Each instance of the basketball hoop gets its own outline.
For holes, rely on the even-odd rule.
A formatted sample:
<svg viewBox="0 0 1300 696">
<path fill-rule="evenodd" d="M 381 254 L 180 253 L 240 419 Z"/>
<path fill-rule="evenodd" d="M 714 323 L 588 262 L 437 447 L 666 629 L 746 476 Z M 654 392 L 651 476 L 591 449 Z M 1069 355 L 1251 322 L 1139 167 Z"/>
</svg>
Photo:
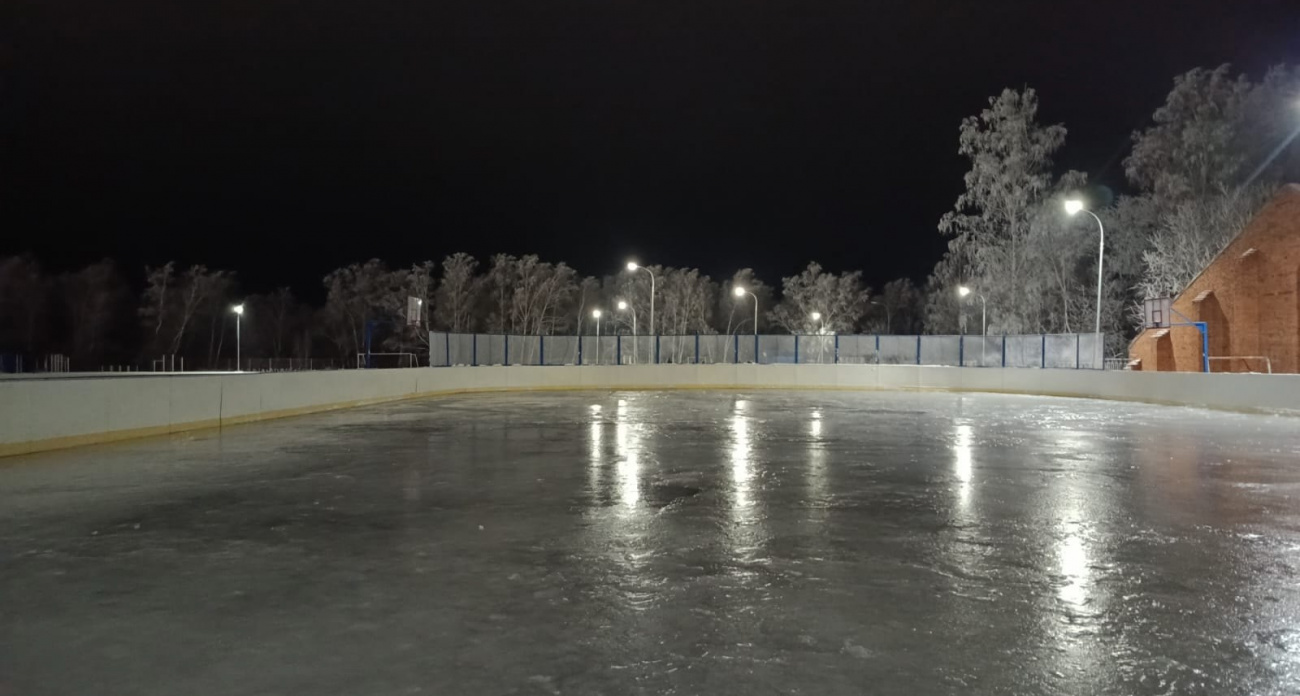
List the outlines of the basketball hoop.
<svg viewBox="0 0 1300 696">
<path fill-rule="evenodd" d="M 1172 314 L 1172 298 L 1168 297 L 1160 298 L 1145 298 L 1144 303 L 1144 328 L 1167 328 L 1171 326 Z"/>
</svg>

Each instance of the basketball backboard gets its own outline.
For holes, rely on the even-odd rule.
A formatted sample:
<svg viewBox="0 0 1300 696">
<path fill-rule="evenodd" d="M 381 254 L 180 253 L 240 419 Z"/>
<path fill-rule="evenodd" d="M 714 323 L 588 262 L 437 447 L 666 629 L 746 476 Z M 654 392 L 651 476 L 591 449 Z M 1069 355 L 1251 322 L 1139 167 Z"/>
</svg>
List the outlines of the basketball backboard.
<svg viewBox="0 0 1300 696">
<path fill-rule="evenodd" d="M 1163 328 L 1171 326 L 1172 314 L 1172 299 L 1168 297 L 1161 298 L 1148 298 L 1144 300 L 1144 327 L 1149 328 Z"/>
</svg>

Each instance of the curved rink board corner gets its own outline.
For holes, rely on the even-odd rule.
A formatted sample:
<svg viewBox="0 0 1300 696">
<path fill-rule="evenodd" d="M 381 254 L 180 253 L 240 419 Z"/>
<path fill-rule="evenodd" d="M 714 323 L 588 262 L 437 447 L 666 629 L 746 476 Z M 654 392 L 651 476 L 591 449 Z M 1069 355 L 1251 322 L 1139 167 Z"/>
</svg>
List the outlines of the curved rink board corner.
<svg viewBox="0 0 1300 696">
<path fill-rule="evenodd" d="M 448 396 L 40 455 L 41 466 L 0 467 L 0 686 L 11 693 L 314 693 L 820 693 L 962 693 L 1294 693 L 1300 689 L 1300 593 L 1297 589 L 1299 451 L 1293 419 L 1122 403 L 991 394 L 801 391 L 604 391 Z"/>
</svg>

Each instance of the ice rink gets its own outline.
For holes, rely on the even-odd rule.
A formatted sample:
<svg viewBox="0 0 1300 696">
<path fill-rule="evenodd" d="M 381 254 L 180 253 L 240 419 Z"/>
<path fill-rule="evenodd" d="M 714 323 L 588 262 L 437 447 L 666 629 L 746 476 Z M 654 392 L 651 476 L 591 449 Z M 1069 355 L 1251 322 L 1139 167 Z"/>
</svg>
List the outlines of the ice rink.
<svg viewBox="0 0 1300 696">
<path fill-rule="evenodd" d="M 0 695 L 208 695 L 242 694 L 379 695 L 436 694 L 1295 694 L 1300 682 L 1300 419 L 1080 400 L 970 393 L 716 392 L 577 392 L 428 399 L 178 436 L 0 460 Z"/>
</svg>

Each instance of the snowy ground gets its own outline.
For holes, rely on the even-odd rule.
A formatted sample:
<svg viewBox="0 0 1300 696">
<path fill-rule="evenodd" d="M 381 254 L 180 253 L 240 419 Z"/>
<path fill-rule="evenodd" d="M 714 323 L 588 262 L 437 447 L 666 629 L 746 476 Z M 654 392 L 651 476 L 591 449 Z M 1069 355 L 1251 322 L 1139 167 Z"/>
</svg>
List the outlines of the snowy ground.
<svg viewBox="0 0 1300 696">
<path fill-rule="evenodd" d="M 432 399 L 0 462 L 0 695 L 405 694 L 1264 694 L 1300 691 L 1300 420 L 1090 401 L 989 395 L 761 392 L 587 393 Z"/>
</svg>

